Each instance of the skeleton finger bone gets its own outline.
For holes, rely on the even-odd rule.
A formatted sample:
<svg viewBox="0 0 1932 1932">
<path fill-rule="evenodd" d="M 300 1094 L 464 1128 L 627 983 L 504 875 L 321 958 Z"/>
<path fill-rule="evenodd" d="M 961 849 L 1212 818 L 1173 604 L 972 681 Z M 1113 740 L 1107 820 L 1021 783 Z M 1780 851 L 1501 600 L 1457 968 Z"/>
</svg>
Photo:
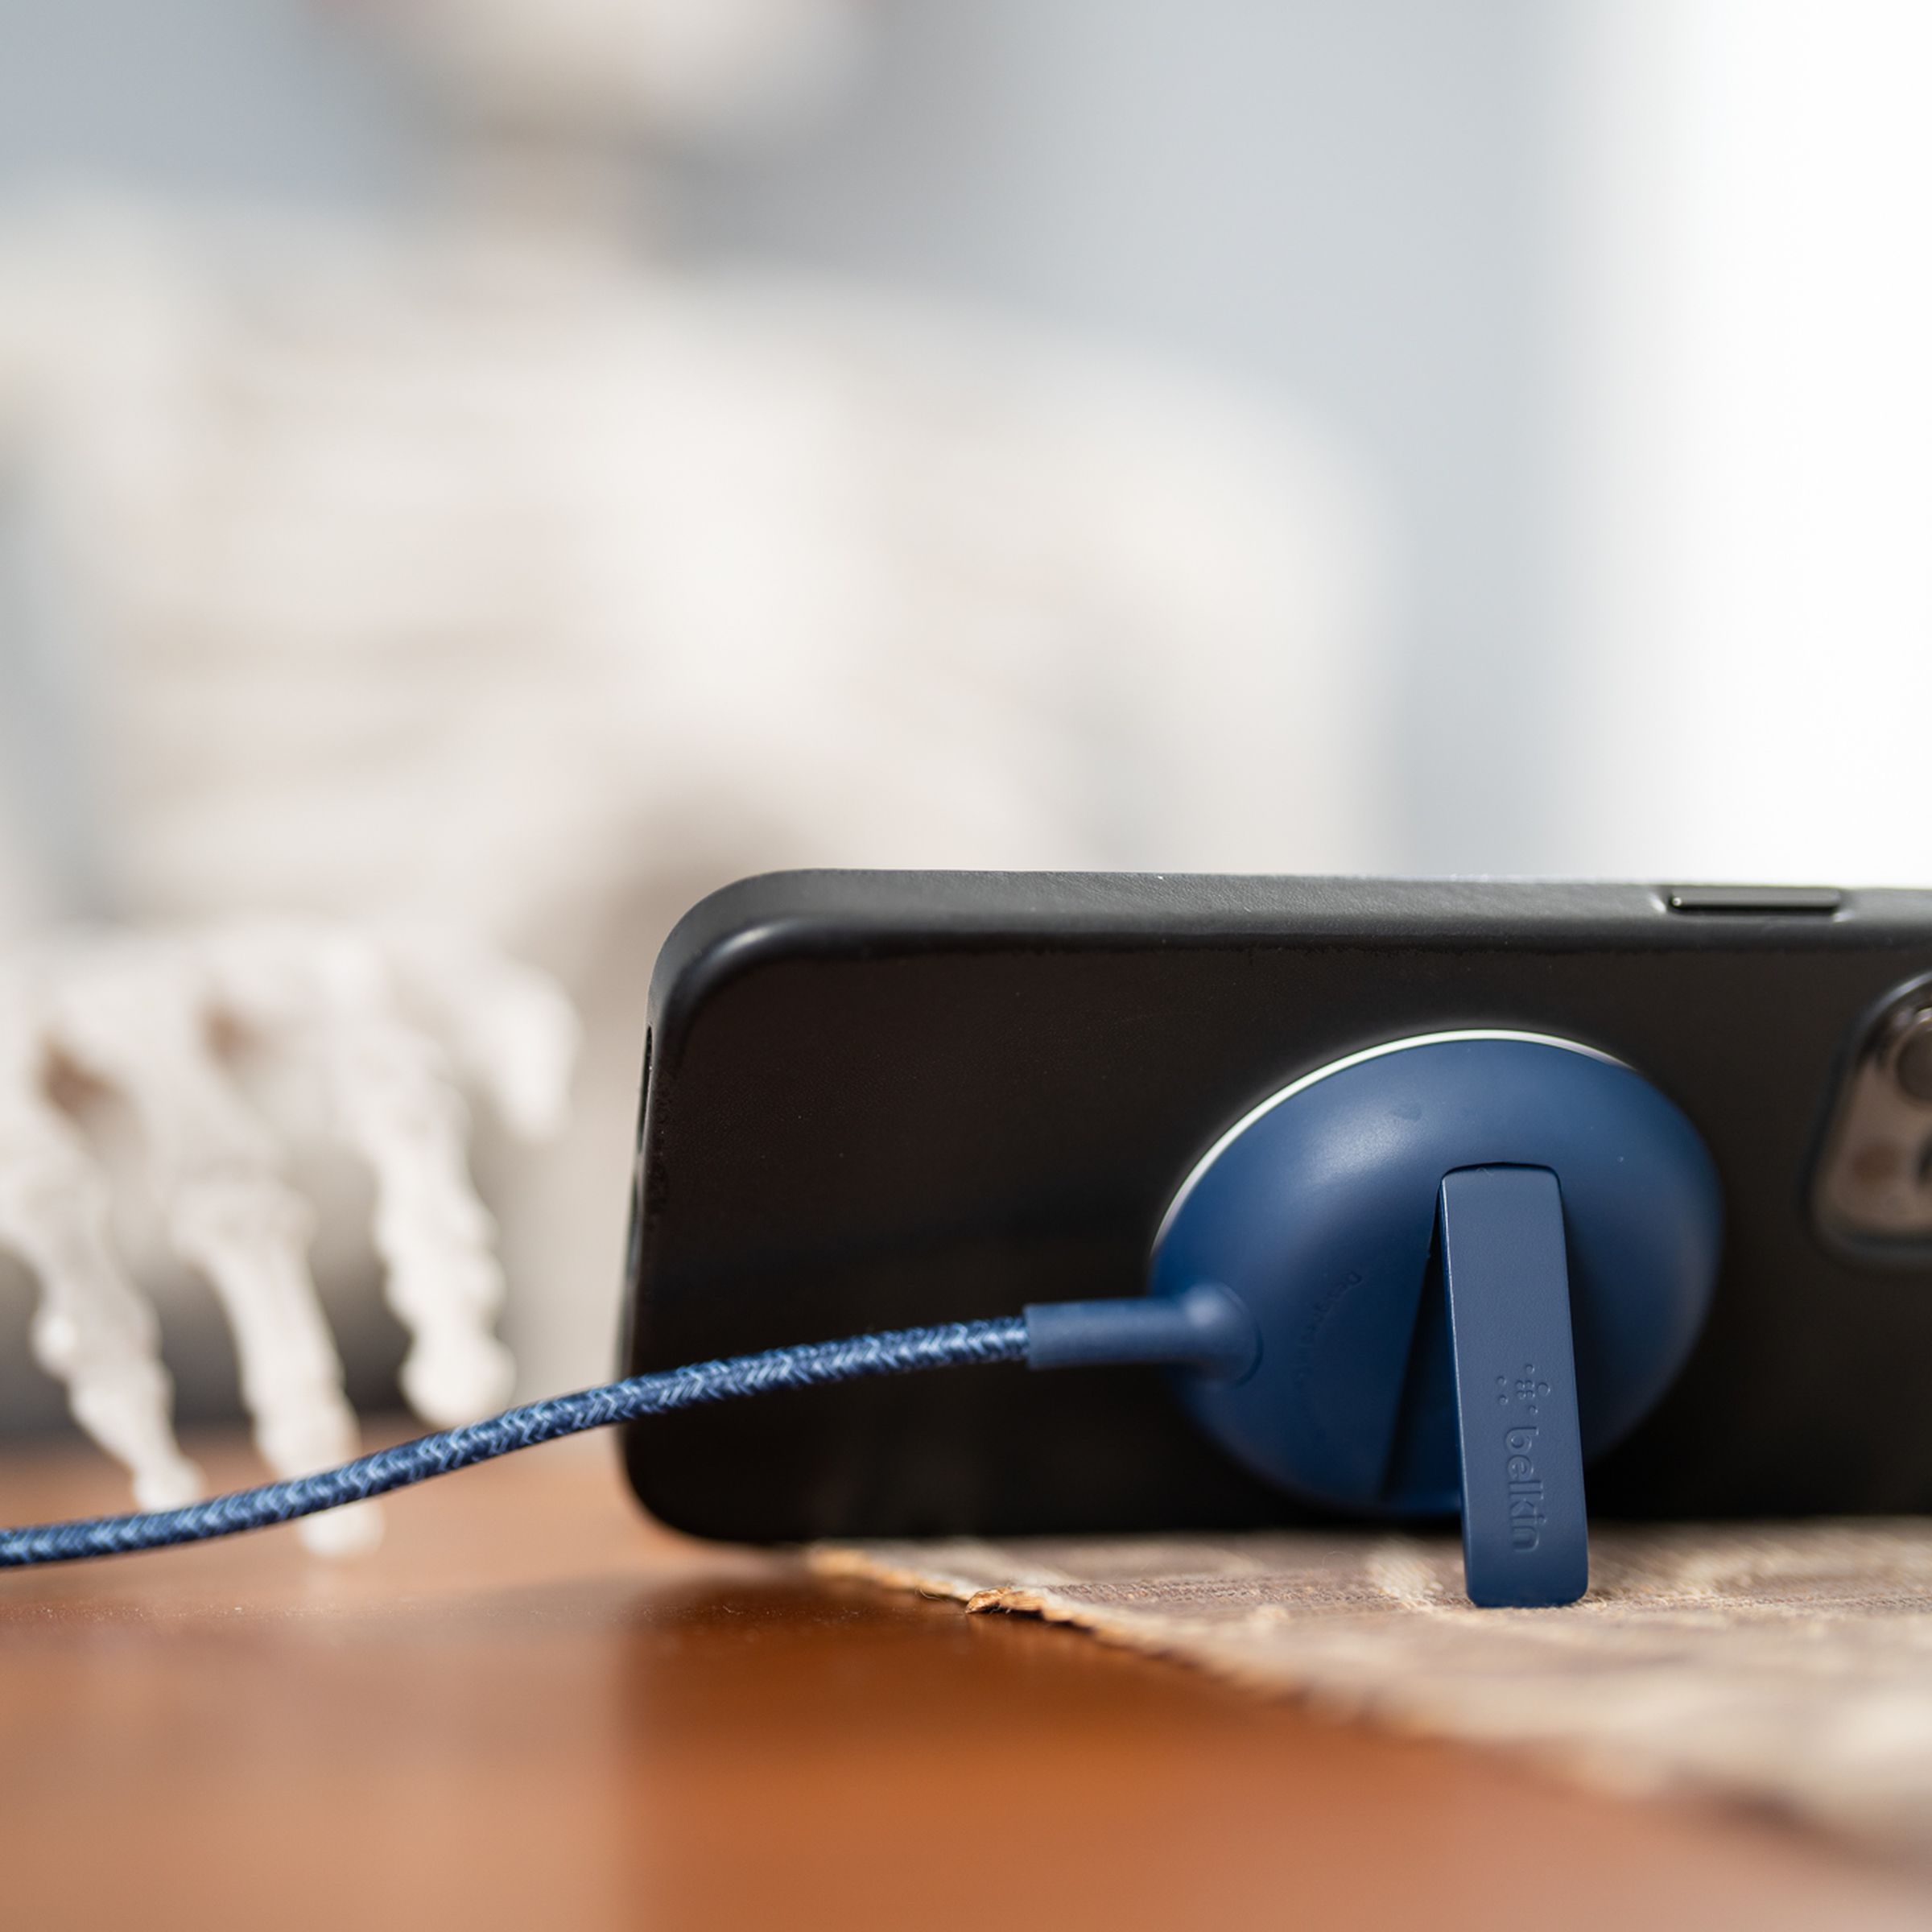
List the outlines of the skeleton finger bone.
<svg viewBox="0 0 1932 1932">
<path fill-rule="evenodd" d="M 514 1364 L 492 1331 L 503 1299 L 503 1277 L 493 1249 L 493 1224 L 473 1194 L 465 1159 L 469 1116 L 439 1049 L 414 1030 L 386 1015 L 373 1014 L 337 1024 L 331 1064 L 339 1118 L 345 1136 L 368 1161 L 377 1179 L 376 1241 L 386 1266 L 389 1302 L 414 1338 L 402 1375 L 405 1393 L 419 1414 L 441 1425 L 472 1419 L 509 1399 Z"/>
<path fill-rule="evenodd" d="M 492 1331 L 503 1298 L 503 1277 L 493 1248 L 493 1224 L 476 1196 L 466 1163 L 469 1115 L 442 1047 L 398 1011 L 388 961 L 360 935 L 258 922 L 221 935 L 211 956 L 221 1003 L 277 1049 L 314 1059 L 328 1081 L 337 1129 L 370 1166 L 377 1186 L 374 1238 L 385 1266 L 387 1300 L 413 1338 L 402 1377 L 405 1394 L 417 1413 L 442 1425 L 471 1419 L 508 1399 L 514 1364 Z"/>
<path fill-rule="evenodd" d="M 44 1054 L 25 985 L 0 983 L 0 1244 L 16 1253 L 34 1273 L 40 1298 L 31 1329 L 32 1346 L 41 1366 L 65 1385 L 74 1418 L 99 1445 L 129 1469 L 138 1504 L 149 1509 L 175 1507 L 203 1493 L 201 1472 L 180 1451 L 171 1423 L 172 1385 L 158 1355 L 158 1328 L 153 1311 L 136 1290 L 110 1244 L 106 1181 L 74 1127 L 46 1096 Z"/>
<path fill-rule="evenodd" d="M 243 1397 L 262 1459 L 279 1474 L 299 1474 L 355 1454 L 358 1430 L 342 1389 L 341 1365 L 306 1265 L 312 1214 L 280 1174 L 273 1143 L 218 1065 L 208 1041 L 207 979 L 184 945 L 132 940 L 80 956 L 60 978 L 50 1015 L 56 1042 L 81 1067 L 116 1088 L 134 1108 L 149 1147 L 172 1245 L 213 1286 L 234 1334 Z M 338 1553 L 369 1546 L 380 1534 L 380 1518 L 368 1505 L 304 1523 L 310 1546 Z"/>
</svg>

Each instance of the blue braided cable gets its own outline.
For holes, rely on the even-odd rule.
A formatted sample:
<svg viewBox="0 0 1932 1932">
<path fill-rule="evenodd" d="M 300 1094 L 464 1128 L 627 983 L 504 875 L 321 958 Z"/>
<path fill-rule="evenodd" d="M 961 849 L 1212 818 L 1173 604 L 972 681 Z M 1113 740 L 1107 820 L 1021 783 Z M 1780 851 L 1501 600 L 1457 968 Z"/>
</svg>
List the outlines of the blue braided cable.
<svg viewBox="0 0 1932 1932">
<path fill-rule="evenodd" d="M 961 1364 L 1023 1360 L 1027 1352 L 1026 1319 L 1017 1316 L 877 1333 L 831 1342 L 786 1347 L 630 1378 L 518 1407 L 486 1419 L 384 1449 L 324 1471 L 217 1496 L 173 1509 L 133 1513 L 0 1530 L 0 1568 L 19 1567 L 127 1553 L 237 1534 L 334 1509 L 568 1435 L 737 1397 Z"/>
</svg>

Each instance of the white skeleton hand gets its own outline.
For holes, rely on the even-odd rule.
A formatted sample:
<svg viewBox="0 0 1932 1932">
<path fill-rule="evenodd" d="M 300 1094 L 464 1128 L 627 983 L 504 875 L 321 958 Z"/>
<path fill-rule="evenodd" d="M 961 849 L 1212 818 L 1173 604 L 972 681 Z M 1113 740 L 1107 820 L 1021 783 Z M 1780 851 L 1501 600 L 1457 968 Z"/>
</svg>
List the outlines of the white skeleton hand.
<svg viewBox="0 0 1932 1932">
<path fill-rule="evenodd" d="M 375 1236 L 390 1304 L 411 1334 L 402 1388 L 419 1414 L 440 1425 L 473 1418 L 507 1397 L 513 1365 L 492 1329 L 503 1290 L 489 1221 L 468 1179 L 463 1079 L 484 1088 L 514 1132 L 535 1138 L 560 1125 L 577 1028 L 568 1001 L 548 980 L 444 933 L 355 929 L 319 921 L 248 920 L 169 933 L 105 931 L 70 935 L 0 964 L 0 1245 L 20 1254 L 38 1279 L 41 1299 L 32 1332 L 36 1359 L 67 1385 L 75 1418 L 130 1470 L 143 1507 L 169 1507 L 200 1494 L 201 1474 L 176 1447 L 155 1315 L 109 1239 L 109 1182 L 85 1136 L 55 1096 L 63 1069 L 114 1091 L 138 1121 L 171 1245 L 212 1284 L 233 1327 L 244 1399 L 261 1455 L 278 1475 L 299 1474 L 356 1453 L 357 1422 L 343 1393 L 341 1365 L 308 1269 L 311 1210 L 286 1180 L 275 1137 L 231 1077 L 226 1049 L 239 1042 L 306 1072 L 325 1094 L 329 1125 L 370 1166 L 376 1186 Z M 364 1504 L 301 1525 L 310 1546 L 338 1552 L 369 1546 L 381 1531 L 374 1504 Z"/>
</svg>

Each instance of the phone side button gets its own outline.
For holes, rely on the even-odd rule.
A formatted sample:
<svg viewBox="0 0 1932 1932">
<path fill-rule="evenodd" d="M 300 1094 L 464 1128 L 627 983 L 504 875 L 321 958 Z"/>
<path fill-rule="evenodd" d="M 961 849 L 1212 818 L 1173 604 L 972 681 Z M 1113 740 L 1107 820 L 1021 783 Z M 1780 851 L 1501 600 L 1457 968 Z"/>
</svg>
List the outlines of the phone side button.
<svg viewBox="0 0 1932 1932">
<path fill-rule="evenodd" d="M 1669 887 L 1665 894 L 1666 907 L 1673 914 L 1831 917 L 1842 908 L 1845 894 L 1838 889 L 1711 886 Z"/>
</svg>

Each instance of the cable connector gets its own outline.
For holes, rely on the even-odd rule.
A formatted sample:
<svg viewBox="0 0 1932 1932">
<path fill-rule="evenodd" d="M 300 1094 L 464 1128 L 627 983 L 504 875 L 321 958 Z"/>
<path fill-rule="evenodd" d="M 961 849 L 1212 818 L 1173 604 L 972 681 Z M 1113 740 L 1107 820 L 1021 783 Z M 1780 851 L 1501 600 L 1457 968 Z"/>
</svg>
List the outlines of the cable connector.
<svg viewBox="0 0 1932 1932">
<path fill-rule="evenodd" d="M 1026 1360 L 1031 1369 L 1137 1364 L 1165 1364 L 1189 1368 L 1212 1381 L 1232 1383 L 1245 1380 L 1257 1367 L 1262 1350 L 1258 1328 L 1243 1302 L 1218 1283 L 1203 1282 L 1176 1295 L 1027 1305 L 1024 1311 L 1026 1331 Z"/>
</svg>

